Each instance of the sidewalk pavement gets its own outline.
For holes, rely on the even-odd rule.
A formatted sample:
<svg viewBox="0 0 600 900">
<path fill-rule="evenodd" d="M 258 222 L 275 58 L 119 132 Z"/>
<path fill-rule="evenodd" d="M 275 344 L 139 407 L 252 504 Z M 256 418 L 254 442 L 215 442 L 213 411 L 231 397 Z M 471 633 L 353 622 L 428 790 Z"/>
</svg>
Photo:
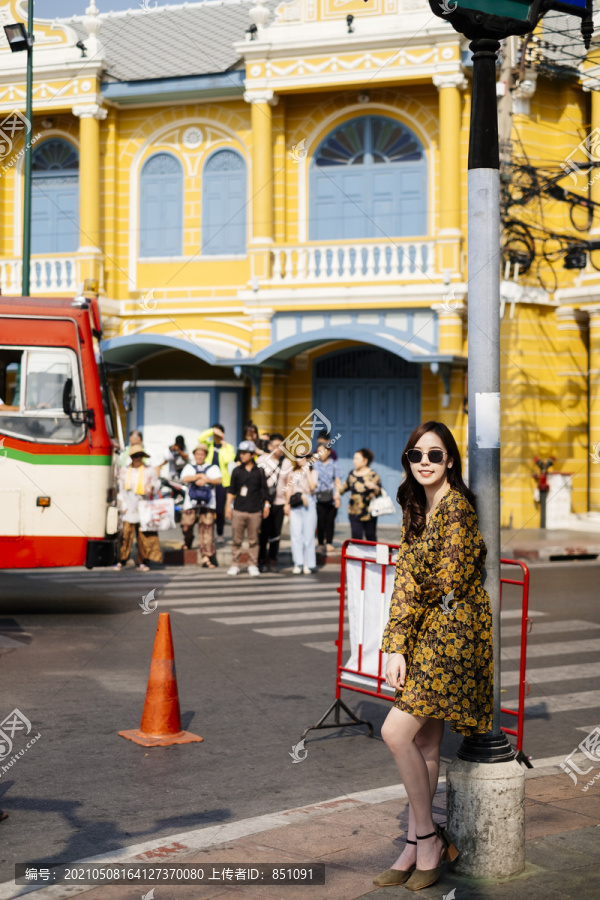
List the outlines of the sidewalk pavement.
<svg viewBox="0 0 600 900">
<path fill-rule="evenodd" d="M 566 529 L 558 530 L 528 529 L 501 529 L 501 558 L 520 560 L 527 562 L 545 562 L 555 559 L 600 558 L 600 531 L 580 532 Z M 336 551 L 328 555 L 326 563 L 334 564 L 339 563 L 343 541 L 350 538 L 349 524 L 340 521 L 336 526 L 336 532 L 334 544 Z M 387 543 L 396 543 L 399 537 L 399 529 L 396 522 L 387 517 L 381 521 L 378 536 L 381 541 Z M 288 523 L 283 528 L 280 547 L 279 562 L 282 568 L 291 567 L 292 563 Z M 169 530 L 160 536 L 163 549 L 179 550 L 182 546 L 181 530 Z M 217 557 L 220 566 L 228 566 L 231 561 L 231 547 L 230 532 L 227 527 L 225 545 L 220 545 L 217 549 Z M 324 558 L 319 557 L 319 564 L 326 562 Z"/>
<path fill-rule="evenodd" d="M 310 863 L 325 863 L 325 886 L 267 886 L 236 883 L 206 885 L 155 885 L 155 900 L 220 900 L 233 895 L 280 900 L 283 896 L 312 900 L 350 900 L 366 896 L 393 900 L 410 896 L 402 886 L 378 888 L 371 882 L 374 876 L 392 864 L 400 852 L 407 825 L 407 802 L 402 784 L 343 797 L 299 809 L 173 836 L 165 843 L 153 842 L 147 847 L 125 848 L 117 862 L 136 862 L 168 866 L 201 865 L 205 868 L 268 863 L 305 868 Z M 600 897 L 600 780 L 585 792 L 558 768 L 559 759 L 540 760 L 541 766 L 526 771 L 526 870 L 513 879 L 476 880 L 460 876 L 446 866 L 439 883 L 418 893 L 425 900 L 441 900 L 449 895 L 459 900 L 587 900 Z M 68 897 L 85 891 L 85 900 L 133 900 L 151 889 L 148 885 L 71 888 Z M 434 801 L 434 819 L 445 823 L 445 783 L 441 783 Z M 49 889 L 40 893 L 39 898 L 60 896 Z M 232 836 L 223 841 L 226 831 Z"/>
</svg>

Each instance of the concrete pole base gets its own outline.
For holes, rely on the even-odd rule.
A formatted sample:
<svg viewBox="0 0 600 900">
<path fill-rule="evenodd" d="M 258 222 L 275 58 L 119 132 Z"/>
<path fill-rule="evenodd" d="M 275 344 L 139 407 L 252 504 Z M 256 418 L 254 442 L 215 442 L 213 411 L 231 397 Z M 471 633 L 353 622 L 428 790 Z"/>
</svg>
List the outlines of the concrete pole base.
<svg viewBox="0 0 600 900">
<path fill-rule="evenodd" d="M 525 866 L 525 818 L 524 814 L 525 782 L 524 771 L 516 761 L 493 763 L 479 763 L 455 759 L 448 768 L 446 777 L 447 803 L 447 829 L 460 852 L 455 868 L 457 873 L 474 877 L 508 877 L 521 873 Z"/>
</svg>

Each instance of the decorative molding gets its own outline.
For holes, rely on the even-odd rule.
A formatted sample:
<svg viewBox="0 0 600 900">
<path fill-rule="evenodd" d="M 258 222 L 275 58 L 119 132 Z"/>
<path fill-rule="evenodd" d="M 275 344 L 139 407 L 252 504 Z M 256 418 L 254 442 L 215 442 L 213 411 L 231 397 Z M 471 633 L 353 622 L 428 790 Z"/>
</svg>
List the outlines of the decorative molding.
<svg viewBox="0 0 600 900">
<path fill-rule="evenodd" d="M 244 101 L 248 103 L 265 103 L 273 107 L 277 105 L 279 101 L 279 96 L 269 89 L 254 89 L 244 92 L 243 97 Z"/>
<path fill-rule="evenodd" d="M 514 100 L 513 107 L 514 114 L 530 115 L 530 101 L 535 93 L 537 86 L 537 71 L 533 69 L 525 69 L 525 76 L 513 91 L 513 96 Z"/>
<path fill-rule="evenodd" d="M 455 72 L 453 73 L 440 73 L 434 74 L 432 79 L 433 83 L 438 90 L 441 90 L 445 88 L 457 88 L 460 90 L 465 90 L 469 82 L 462 72 Z"/>
<path fill-rule="evenodd" d="M 90 103 L 86 104 L 80 104 L 72 107 L 72 111 L 73 115 L 79 118 L 94 118 L 100 120 L 106 119 L 108 112 L 108 110 L 97 103 Z"/>
</svg>

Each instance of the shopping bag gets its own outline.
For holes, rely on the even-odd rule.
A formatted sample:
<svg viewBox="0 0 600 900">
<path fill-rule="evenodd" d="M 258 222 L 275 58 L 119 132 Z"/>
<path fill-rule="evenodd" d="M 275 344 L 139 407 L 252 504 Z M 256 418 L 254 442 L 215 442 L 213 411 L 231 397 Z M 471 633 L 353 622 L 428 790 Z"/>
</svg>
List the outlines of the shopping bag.
<svg viewBox="0 0 600 900">
<path fill-rule="evenodd" d="M 175 528 L 175 511 L 173 498 L 163 498 L 165 499 L 139 500 L 140 528 L 141 532 L 154 531 L 164 531 Z"/>
<path fill-rule="evenodd" d="M 370 501 L 368 509 L 369 513 L 372 517 L 377 517 L 385 515 L 390 515 L 396 513 L 396 508 L 392 499 L 382 487 L 381 494 Z"/>
</svg>

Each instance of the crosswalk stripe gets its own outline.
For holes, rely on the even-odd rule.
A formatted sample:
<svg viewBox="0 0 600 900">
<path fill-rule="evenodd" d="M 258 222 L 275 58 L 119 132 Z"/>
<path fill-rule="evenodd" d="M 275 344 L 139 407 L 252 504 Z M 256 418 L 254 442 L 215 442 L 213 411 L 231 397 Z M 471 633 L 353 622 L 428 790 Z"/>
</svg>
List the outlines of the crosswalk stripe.
<svg viewBox="0 0 600 900">
<path fill-rule="evenodd" d="M 298 598 L 290 598 L 290 594 L 281 594 L 274 597 L 249 596 L 243 597 L 203 598 L 183 598 L 176 596 L 170 597 L 160 596 L 156 598 L 161 604 L 172 606 L 201 607 L 214 606 L 216 612 L 228 604 L 235 603 L 234 611 L 244 611 L 244 604 L 255 603 L 262 600 L 267 601 L 262 608 L 278 608 L 278 601 L 288 601 L 288 606 L 292 609 L 300 605 L 304 605 L 304 599 L 308 597 L 321 599 L 315 601 L 314 606 L 329 605 L 340 606 L 337 597 L 332 597 L 329 593 L 316 591 Z"/>
<path fill-rule="evenodd" d="M 339 628 L 338 623 L 334 623 L 322 624 L 316 623 L 312 625 L 287 626 L 267 628 L 257 628 L 253 629 L 256 633 L 263 634 L 274 637 L 283 637 L 314 633 L 328 633 L 337 634 Z M 344 625 L 344 631 L 348 631 L 348 626 Z"/>
<path fill-rule="evenodd" d="M 531 684 L 540 684 L 550 682 L 561 682 L 567 680 L 596 678 L 600 676 L 600 662 L 595 663 L 585 663 L 573 665 L 543 667 L 539 668 L 533 667 L 527 669 L 527 681 Z M 519 683 L 519 671 L 502 673 L 501 680 L 503 688 L 515 686 Z"/>
<path fill-rule="evenodd" d="M 303 646 L 309 648 L 325 652 L 337 652 L 338 648 L 332 638 L 326 641 L 322 641 L 303 643 Z M 344 653 L 350 652 L 351 648 L 349 639 L 344 639 L 342 649 Z"/>
<path fill-rule="evenodd" d="M 213 621 L 229 625 L 257 624 L 271 622 L 291 622 L 312 619 L 337 618 L 339 615 L 337 608 L 330 611 L 316 611 L 268 615 L 232 617 L 226 618 L 214 618 Z"/>
<path fill-rule="evenodd" d="M 541 698 L 537 697 L 525 697 L 525 710 L 531 715 L 542 713 L 565 712 L 570 712 L 576 709 L 588 709 L 600 706 L 600 689 L 595 691 L 577 692 L 555 695 L 549 695 Z M 502 705 L 508 707 L 516 706 L 518 699 L 506 699 L 502 698 Z"/>
<path fill-rule="evenodd" d="M 271 610 L 292 610 L 300 608 L 316 607 L 333 606 L 337 607 L 337 601 L 300 601 L 251 605 L 243 607 L 237 605 L 229 606 L 205 607 L 193 606 L 173 609 L 174 612 L 182 612 L 186 614 L 195 614 L 212 615 L 221 613 L 252 612 Z"/>
<path fill-rule="evenodd" d="M 533 630 L 533 635 L 543 634 L 562 633 L 568 631 L 586 631 L 600 628 L 600 624 L 579 620 L 562 620 L 564 621 L 546 622 L 535 623 Z M 502 637 L 511 637 L 520 636 L 521 632 L 521 624 L 502 627 Z"/>
<path fill-rule="evenodd" d="M 536 658 L 547 656 L 561 656 L 570 654 L 574 654 L 596 652 L 600 652 L 600 639 L 584 639 L 565 642 L 560 641 L 541 644 L 528 644 L 527 649 L 527 659 Z M 520 657 L 520 644 L 506 648 L 502 647 L 502 655 L 514 661 L 519 661 Z"/>
<path fill-rule="evenodd" d="M 282 584 L 265 587 L 259 585 L 253 586 L 251 592 L 253 596 L 261 596 L 278 595 L 283 596 L 296 595 L 301 596 L 313 592 L 314 588 L 323 590 L 333 596 L 339 596 L 336 590 L 321 582 L 315 582 L 314 585 L 301 587 L 295 585 L 288 587 Z M 208 593 L 216 598 L 241 594 L 246 596 L 249 592 L 249 587 L 225 588 L 216 591 L 209 586 L 197 584 L 199 585 L 181 587 L 173 585 L 166 586 L 161 590 L 166 594 L 174 594 L 178 593 L 183 596 L 188 595 L 192 592 L 199 593 Z"/>
<path fill-rule="evenodd" d="M 514 619 L 520 619 L 522 616 L 522 610 L 501 610 L 501 620 Z M 547 613 L 535 611 L 528 611 L 528 617 L 530 618 L 546 616 Z"/>
</svg>

